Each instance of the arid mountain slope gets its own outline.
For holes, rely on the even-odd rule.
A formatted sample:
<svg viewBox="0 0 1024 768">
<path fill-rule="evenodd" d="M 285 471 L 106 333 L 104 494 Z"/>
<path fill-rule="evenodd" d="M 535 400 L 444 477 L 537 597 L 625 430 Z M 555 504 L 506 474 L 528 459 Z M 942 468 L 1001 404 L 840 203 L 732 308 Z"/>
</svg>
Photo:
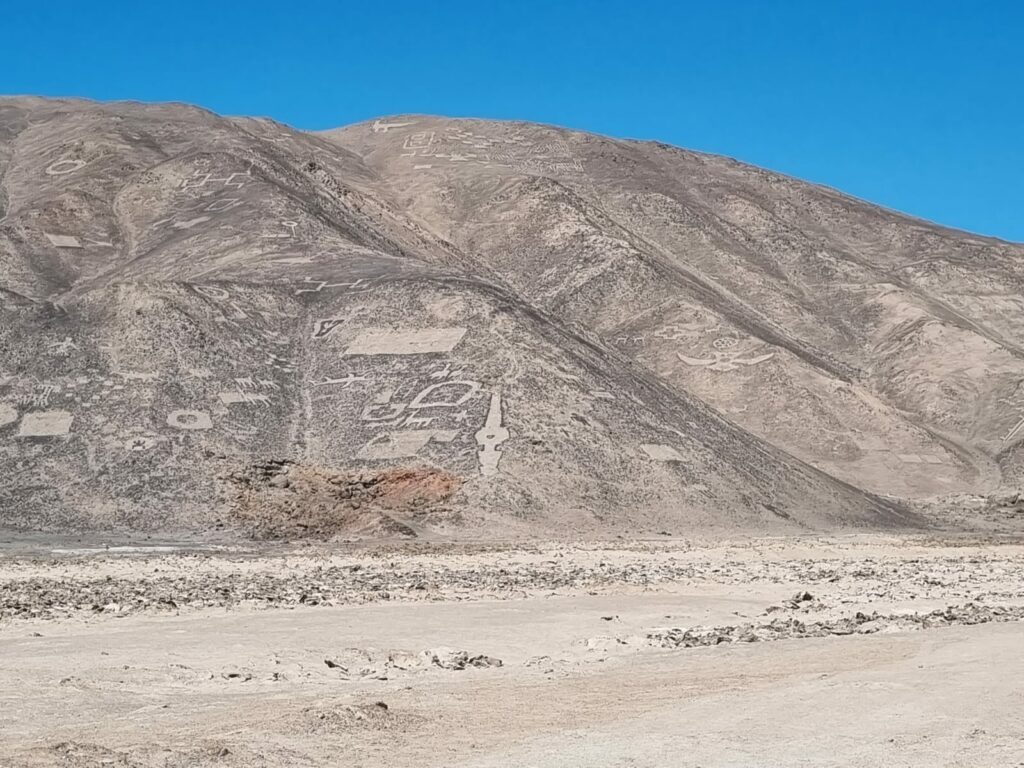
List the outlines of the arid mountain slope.
<svg viewBox="0 0 1024 768">
<path fill-rule="evenodd" d="M 749 431 L 842 479 L 874 491 L 915 497 L 952 492 L 984 492 L 1020 482 L 1024 410 L 1024 247 L 931 226 L 836 193 L 729 160 L 650 143 L 625 142 L 547 127 L 415 117 L 393 119 L 387 131 L 379 123 L 351 126 L 326 135 L 357 153 L 386 180 L 411 217 L 482 260 L 529 301 L 639 362 L 679 392 L 694 394 Z"/>
<path fill-rule="evenodd" d="M 987 491 L 1020 483 L 1024 407 L 1021 290 L 1024 248 L 927 226 L 834 193 L 714 157 L 532 125 L 415 117 L 376 121 L 314 136 L 266 120 L 222 118 L 190 106 L 0 99 L 0 451 L 9 475 L 0 489 L 0 526 L 50 530 L 109 528 L 171 532 L 243 531 L 256 536 L 436 536 L 603 535 L 726 529 L 885 527 L 923 524 L 894 497 Z"/>
</svg>

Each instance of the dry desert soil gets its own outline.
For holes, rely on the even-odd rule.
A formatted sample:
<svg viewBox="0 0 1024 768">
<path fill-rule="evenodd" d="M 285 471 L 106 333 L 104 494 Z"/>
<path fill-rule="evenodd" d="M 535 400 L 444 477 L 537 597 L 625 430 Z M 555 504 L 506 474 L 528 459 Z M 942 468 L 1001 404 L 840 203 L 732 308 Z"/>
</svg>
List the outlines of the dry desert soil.
<svg viewBox="0 0 1024 768">
<path fill-rule="evenodd" d="M 190 105 L 0 97 L 0 768 L 645 768 L 1024 767 L 1024 246 L 916 220 L 835 191 L 718 156 L 536 124 L 404 115 L 311 134 L 264 118 L 224 117 Z"/>
<path fill-rule="evenodd" d="M 698 766 L 1024 766 L 1024 540 L 858 535 L 854 536 L 505 546 L 322 548 L 182 551 L 170 546 L 60 549 L 44 543 L 11 542 L 0 564 L 0 764 L 6 768 L 357 766 L 405 767 Z"/>
</svg>

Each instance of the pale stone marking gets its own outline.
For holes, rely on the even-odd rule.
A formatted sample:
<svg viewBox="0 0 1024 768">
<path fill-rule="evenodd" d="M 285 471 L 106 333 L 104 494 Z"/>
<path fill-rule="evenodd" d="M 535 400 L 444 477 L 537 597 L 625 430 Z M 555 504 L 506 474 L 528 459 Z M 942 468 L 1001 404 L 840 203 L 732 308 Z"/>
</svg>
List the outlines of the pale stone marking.
<svg viewBox="0 0 1024 768">
<path fill-rule="evenodd" d="M 364 376 L 357 376 L 350 373 L 343 377 L 334 379 L 328 378 L 321 382 L 316 382 L 313 386 L 340 385 L 346 389 L 350 387 L 354 383 L 358 381 L 365 381 L 368 379 Z"/>
<path fill-rule="evenodd" d="M 369 282 L 363 278 L 356 279 L 354 282 L 346 282 L 330 284 L 326 281 L 315 281 L 308 277 L 303 280 L 303 284 L 310 287 L 297 289 L 295 294 L 310 293 L 319 293 L 325 288 L 332 288 L 345 287 L 354 290 L 366 290 L 364 286 Z"/>
<path fill-rule="evenodd" d="M 688 365 L 696 367 L 704 367 L 715 372 L 726 372 L 738 370 L 742 366 L 754 366 L 767 361 L 774 357 L 774 353 L 769 353 L 759 356 L 748 358 L 740 357 L 738 353 L 723 351 L 716 351 L 713 358 L 693 358 L 677 353 L 679 359 Z"/>
<path fill-rule="evenodd" d="M 171 412 L 167 418 L 167 424 L 172 427 L 185 430 L 206 430 L 212 428 L 212 422 L 209 415 L 201 411 L 185 410 L 177 410 Z"/>
<path fill-rule="evenodd" d="M 227 430 L 236 440 L 245 441 L 255 437 L 259 430 L 251 425 L 237 425 L 229 424 Z"/>
<path fill-rule="evenodd" d="M 474 396 L 480 390 L 481 386 L 478 382 L 466 380 L 452 380 L 430 385 L 415 396 L 408 406 L 411 409 L 438 407 L 458 407 Z"/>
<path fill-rule="evenodd" d="M 18 417 L 18 411 L 11 405 L 4 403 L 0 403 L 0 427 L 6 426 L 17 421 Z"/>
<path fill-rule="evenodd" d="M 222 182 L 225 187 L 234 187 L 239 189 L 243 188 L 247 180 L 251 180 L 251 176 L 248 172 L 242 173 L 236 172 L 222 178 L 216 178 L 210 173 L 196 173 L 190 178 L 183 180 L 181 189 L 200 188 L 205 187 L 207 183 L 211 183 Z M 240 177 L 245 180 L 235 181 L 236 177 Z"/>
<path fill-rule="evenodd" d="M 510 431 L 502 425 L 501 392 L 492 393 L 488 414 L 484 425 L 475 435 L 476 441 L 480 446 L 479 459 L 481 475 L 490 476 L 498 473 L 498 467 L 502 454 L 497 447 L 510 438 Z"/>
<path fill-rule="evenodd" d="M 45 169 L 45 173 L 52 176 L 65 175 L 72 173 L 80 169 L 86 165 L 86 161 L 69 159 L 62 159 L 54 162 Z"/>
<path fill-rule="evenodd" d="M 378 119 L 372 125 L 372 131 L 375 133 L 385 133 L 391 129 L 415 125 L 415 122 L 393 122 L 391 123 L 383 122 Z"/>
<path fill-rule="evenodd" d="M 691 322 L 682 322 L 672 323 L 660 328 L 653 333 L 653 337 L 668 340 L 684 340 L 697 335 L 708 333 L 719 330 L 720 325 L 710 326 L 705 322 L 698 321 Z"/>
<path fill-rule="evenodd" d="M 910 463 L 914 464 L 923 463 L 923 460 L 921 456 L 914 454 L 897 454 L 898 458 L 905 463 Z"/>
<path fill-rule="evenodd" d="M 210 285 L 197 285 L 193 284 L 192 287 L 195 292 L 207 298 L 219 301 L 227 300 L 231 296 L 228 292 L 222 288 Z"/>
<path fill-rule="evenodd" d="M 73 236 L 48 233 L 44 232 L 44 234 L 54 247 L 63 248 L 80 249 L 84 247 L 77 237 Z"/>
<path fill-rule="evenodd" d="M 314 326 L 312 338 L 323 338 L 327 336 L 333 331 L 344 323 L 345 319 L 322 319 L 314 322 Z"/>
<path fill-rule="evenodd" d="M 1022 417 L 1015 426 L 1010 429 L 1002 439 L 1005 443 L 1011 440 L 1024 429 L 1024 417 Z"/>
<path fill-rule="evenodd" d="M 387 421 L 398 417 L 405 409 L 405 403 L 399 403 L 392 404 L 393 390 L 386 390 L 375 396 L 373 403 L 364 407 L 360 417 L 362 421 L 379 422 Z M 383 414 L 380 412 L 384 409 Z"/>
<path fill-rule="evenodd" d="M 70 431 L 73 420 L 73 415 L 64 411 L 27 412 L 22 418 L 18 434 L 19 437 L 46 437 L 67 435 Z"/>
<path fill-rule="evenodd" d="M 462 375 L 463 371 L 461 370 L 453 370 L 450 363 L 446 363 L 443 367 L 430 373 L 428 378 L 435 379 L 440 379 L 442 380 Z"/>
<path fill-rule="evenodd" d="M 238 392 L 224 392 L 218 393 L 218 397 L 225 405 L 238 404 L 251 404 L 258 403 L 265 406 L 270 406 L 270 397 L 265 394 L 256 394 L 248 392 L 236 391 Z"/>
<path fill-rule="evenodd" d="M 35 392 L 21 396 L 22 404 L 44 407 L 48 404 L 50 396 L 59 390 L 56 386 L 48 384 L 38 386 Z"/>
<path fill-rule="evenodd" d="M 402 421 L 401 426 L 406 427 L 428 427 L 435 417 L 422 417 L 408 416 Z"/>
<path fill-rule="evenodd" d="M 54 350 L 58 354 L 65 356 L 69 354 L 73 350 L 78 349 L 78 346 L 74 343 L 70 337 L 66 337 L 65 339 L 59 342 L 55 342 L 48 344 L 49 348 Z"/>
<path fill-rule="evenodd" d="M 286 233 L 278 233 L 262 234 L 260 238 L 267 239 L 291 239 L 295 237 L 295 229 L 298 225 L 298 222 L 292 221 L 282 221 L 281 224 L 290 230 Z"/>
<path fill-rule="evenodd" d="M 287 372 L 294 372 L 294 364 L 290 361 L 275 354 L 269 353 L 266 364 L 278 368 Z"/>
<path fill-rule="evenodd" d="M 455 431 L 420 429 L 386 433 L 375 438 L 361 449 L 359 453 L 360 458 L 375 459 L 391 459 L 407 457 L 416 455 L 430 441 L 435 441 L 449 443 L 454 440 L 457 435 Z"/>
<path fill-rule="evenodd" d="M 224 212 L 244 204 L 242 200 L 238 198 L 224 198 L 222 199 L 213 201 L 203 208 L 204 211 L 209 212 Z"/>
<path fill-rule="evenodd" d="M 366 329 L 351 342 L 344 355 L 399 355 L 449 352 L 460 342 L 466 332 L 466 328 L 434 328 L 402 331 L 383 329 Z"/>
<path fill-rule="evenodd" d="M 640 447 L 649 458 L 655 461 L 664 462 L 683 462 L 684 458 L 676 449 L 670 446 L 661 444 L 642 444 Z"/>
<path fill-rule="evenodd" d="M 415 151 L 428 149 L 433 142 L 435 136 L 434 132 L 419 132 L 406 137 L 403 143 L 403 149 L 411 151 L 415 154 Z"/>
<path fill-rule="evenodd" d="M 176 222 L 171 226 L 176 229 L 190 229 L 197 225 L 211 220 L 211 216 L 200 216 L 186 221 Z"/>
</svg>

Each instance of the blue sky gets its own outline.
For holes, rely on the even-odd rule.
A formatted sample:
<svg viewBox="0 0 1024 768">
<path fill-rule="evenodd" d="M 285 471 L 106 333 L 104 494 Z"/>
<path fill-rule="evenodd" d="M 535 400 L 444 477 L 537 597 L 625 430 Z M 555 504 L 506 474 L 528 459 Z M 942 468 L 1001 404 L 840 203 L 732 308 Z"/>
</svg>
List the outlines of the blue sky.
<svg viewBox="0 0 1024 768">
<path fill-rule="evenodd" d="M 1024 242 L 1024 2 L 927 0 L 761 0 L 688 2 L 576 0 L 328 2 L 297 0 L 292 2 L 43 0 L 0 7 L 0 92 L 194 102 L 221 113 L 267 115 L 300 128 L 317 129 L 400 112 L 521 119 L 552 123 L 623 137 L 648 138 L 722 154 L 817 182 L 945 225 Z"/>
</svg>

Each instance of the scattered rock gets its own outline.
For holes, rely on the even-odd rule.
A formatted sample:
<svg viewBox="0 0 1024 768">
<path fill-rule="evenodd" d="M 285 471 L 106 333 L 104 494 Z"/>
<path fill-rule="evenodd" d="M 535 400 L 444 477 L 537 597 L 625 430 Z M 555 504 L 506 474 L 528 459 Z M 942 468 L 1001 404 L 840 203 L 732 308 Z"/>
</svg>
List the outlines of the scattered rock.
<svg viewBox="0 0 1024 768">
<path fill-rule="evenodd" d="M 386 469 L 371 475 L 341 472 L 322 467 L 299 464 L 278 460 L 268 460 L 224 475 L 222 489 L 232 516 L 256 539 L 329 539 L 337 536 L 356 537 L 415 537 L 414 529 L 392 517 L 392 512 L 407 513 L 415 509 L 418 514 L 443 504 L 458 488 L 461 482 L 457 476 L 439 469 L 412 467 Z"/>
<path fill-rule="evenodd" d="M 246 682 L 253 680 L 253 674 L 251 671 L 237 668 L 229 668 L 221 672 L 221 678 L 228 680 Z"/>
<path fill-rule="evenodd" d="M 33 575 L 9 578 L 0 590 L 0 621 L 49 619 L 86 613 L 113 618 L 140 612 L 175 612 L 239 606 L 317 606 L 389 601 L 501 599 L 554 592 L 599 594 L 607 590 L 634 587 L 652 588 L 677 583 L 822 585 L 827 598 L 803 588 L 783 604 L 767 607 L 766 612 L 824 613 L 847 596 L 861 602 L 964 598 L 959 586 L 969 580 L 978 594 L 1009 603 L 1024 601 L 1024 585 L 1012 575 L 1024 572 L 1024 556 L 995 551 L 965 558 L 956 553 L 929 558 L 925 566 L 916 558 L 828 560 L 703 560 L 677 561 L 651 558 L 642 553 L 599 562 L 554 551 L 547 560 L 504 564 L 476 559 L 427 559 L 414 556 L 387 559 L 374 556 L 327 565 L 313 556 L 280 568 L 272 557 L 265 569 L 240 569 L 227 562 L 211 562 L 211 568 L 196 568 L 192 556 L 169 556 L 158 560 L 160 567 L 135 573 L 96 577 L 93 566 L 81 571 L 56 563 L 49 572 L 35 570 Z M 101 569 L 117 560 L 104 555 L 90 561 Z"/>
<path fill-rule="evenodd" d="M 832 635 L 871 634 L 879 632 L 906 631 L 959 624 L 963 625 L 1024 620 L 1024 606 L 1004 607 L 990 607 L 970 603 L 960 606 L 951 606 L 924 614 L 919 613 L 880 615 L 876 612 L 869 614 L 858 612 L 850 617 L 811 622 L 805 622 L 795 618 L 775 619 L 769 623 L 707 628 L 657 630 L 646 635 L 648 644 L 672 648 L 691 648 L 735 642 L 760 642 L 796 638 L 823 637 Z"/>
<path fill-rule="evenodd" d="M 337 733 L 352 730 L 389 730 L 412 719 L 408 716 L 399 718 L 384 701 L 377 701 L 369 704 L 334 704 L 325 702 L 303 709 L 299 715 L 297 725 L 306 732 L 318 734 Z"/>
</svg>

